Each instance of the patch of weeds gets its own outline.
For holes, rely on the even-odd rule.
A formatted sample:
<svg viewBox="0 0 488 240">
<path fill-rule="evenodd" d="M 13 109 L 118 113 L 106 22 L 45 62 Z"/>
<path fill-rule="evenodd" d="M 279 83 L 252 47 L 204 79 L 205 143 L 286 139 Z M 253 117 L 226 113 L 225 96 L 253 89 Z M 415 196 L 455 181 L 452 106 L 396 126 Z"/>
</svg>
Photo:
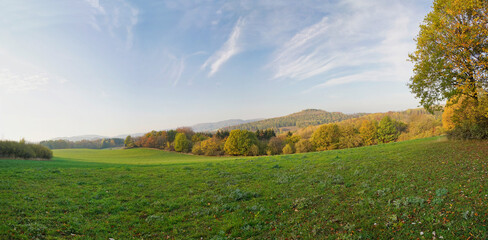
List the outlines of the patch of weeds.
<svg viewBox="0 0 488 240">
<path fill-rule="evenodd" d="M 439 188 L 441 189 L 437 189 L 436 192 L 435 191 L 437 197 L 442 197 L 446 195 L 447 195 L 448 191 L 448 190 L 444 188 Z"/>
<path fill-rule="evenodd" d="M 436 198 L 438 197 L 434 198 L 432 201 L 432 205 L 433 204 L 437 205 L 442 204 L 443 200 L 442 198 Z"/>
<path fill-rule="evenodd" d="M 35 222 L 33 223 L 29 223 L 24 225 L 25 231 L 35 239 L 40 238 L 44 238 L 44 236 L 46 233 L 47 227 L 44 225 L 40 223 Z"/>
<path fill-rule="evenodd" d="M 466 220 L 468 220 L 468 219 L 473 217 L 474 216 L 474 212 L 472 211 L 468 211 L 470 210 L 466 211 L 462 213 L 462 217 Z"/>
<path fill-rule="evenodd" d="M 278 169 L 283 168 L 279 165 L 277 164 L 273 166 L 272 165 L 272 169 Z"/>
<path fill-rule="evenodd" d="M 237 188 L 229 194 L 229 198 L 234 201 L 244 201 L 249 200 L 253 198 L 258 197 L 258 194 L 253 192 L 241 191 L 241 190 Z"/>
<path fill-rule="evenodd" d="M 425 200 L 419 197 L 407 197 L 406 200 L 408 204 L 415 205 L 419 205 L 417 206 L 423 207 Z"/>
<path fill-rule="evenodd" d="M 334 175 L 336 176 L 332 177 L 331 183 L 333 184 L 337 184 L 341 185 L 344 184 L 344 178 L 343 176 L 338 174 L 339 175 Z"/>
<path fill-rule="evenodd" d="M 385 189 L 380 189 L 376 191 L 376 195 L 379 197 L 381 197 L 385 195 L 390 192 L 390 189 L 388 188 L 383 188 Z"/>
<path fill-rule="evenodd" d="M 221 206 L 221 210 L 226 211 L 233 212 L 241 208 L 240 207 L 238 204 L 224 204 L 222 205 Z"/>
<path fill-rule="evenodd" d="M 294 200 L 293 205 L 292 207 L 299 210 L 307 208 L 312 205 L 312 201 L 306 198 L 302 197 Z"/>
<path fill-rule="evenodd" d="M 279 184 L 287 184 L 293 181 L 296 177 L 295 175 L 292 175 L 284 173 L 282 174 L 278 174 L 277 173 L 275 182 Z"/>
<path fill-rule="evenodd" d="M 163 215 L 152 215 L 148 216 L 145 220 L 147 223 L 155 222 L 159 222 L 164 220 L 165 219 Z"/>
</svg>

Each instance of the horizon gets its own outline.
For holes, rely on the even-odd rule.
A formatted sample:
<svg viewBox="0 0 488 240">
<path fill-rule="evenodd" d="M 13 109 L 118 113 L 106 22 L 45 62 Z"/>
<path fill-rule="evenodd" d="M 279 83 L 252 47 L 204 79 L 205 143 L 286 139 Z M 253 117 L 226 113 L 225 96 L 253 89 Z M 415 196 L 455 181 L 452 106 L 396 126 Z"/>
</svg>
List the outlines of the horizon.
<svg viewBox="0 0 488 240">
<path fill-rule="evenodd" d="M 372 113 L 404 110 L 418 107 L 419 103 L 406 85 L 412 75 L 412 63 L 407 61 L 408 54 L 415 50 L 415 38 L 423 18 L 431 10 L 431 4 L 418 0 L 408 2 L 380 0 L 369 2 L 351 0 L 343 1 L 303 1 L 299 2 L 249 1 L 194 3 L 190 1 L 147 3 L 124 0 L 111 1 L 83 0 L 65 3 L 55 1 L 33 2 L 26 0 L 0 3 L 0 26 L 3 30 L 0 37 L 0 139 L 38 141 L 64 136 L 95 135 L 113 136 L 236 119 L 274 118 L 309 109 L 348 113 Z"/>
</svg>

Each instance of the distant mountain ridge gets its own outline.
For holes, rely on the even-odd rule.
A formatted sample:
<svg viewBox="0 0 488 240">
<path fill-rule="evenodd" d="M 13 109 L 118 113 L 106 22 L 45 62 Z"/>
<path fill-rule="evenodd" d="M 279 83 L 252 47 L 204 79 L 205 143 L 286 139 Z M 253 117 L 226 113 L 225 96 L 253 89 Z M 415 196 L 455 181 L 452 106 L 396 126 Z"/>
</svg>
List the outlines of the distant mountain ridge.
<svg viewBox="0 0 488 240">
<path fill-rule="evenodd" d="M 288 131 L 292 131 L 303 127 L 319 125 L 327 123 L 337 122 L 366 115 L 366 113 L 347 114 L 339 112 L 329 112 L 317 109 L 308 109 L 294 113 L 284 116 L 266 119 L 252 119 L 248 120 L 236 119 L 232 119 L 216 122 L 196 124 L 190 127 L 196 132 L 209 132 L 216 131 L 220 129 L 226 130 L 243 129 L 253 131 L 267 129 L 269 128 L 278 130 L 278 132 Z M 51 140 L 62 140 L 75 141 L 114 138 L 124 138 L 128 135 L 135 137 L 143 136 L 146 133 L 132 133 L 134 134 L 123 134 L 111 137 L 99 135 L 84 135 L 68 137 L 58 137 Z"/>
<path fill-rule="evenodd" d="M 73 141 L 90 140 L 94 140 L 99 139 L 110 138 L 110 137 L 98 135 L 78 135 L 80 136 L 63 137 L 59 137 L 51 139 L 52 140 L 64 140 Z"/>
<path fill-rule="evenodd" d="M 216 131 L 219 129 L 235 125 L 249 123 L 262 120 L 262 118 L 258 119 L 252 119 L 248 120 L 236 119 L 231 119 L 217 122 L 207 123 L 202 123 L 191 126 L 192 129 L 196 132 L 209 132 Z M 50 140 L 65 140 L 74 142 L 84 140 L 108 139 L 109 138 L 120 138 L 125 139 L 129 135 L 133 137 L 139 137 L 144 135 L 146 133 L 134 133 L 130 134 L 122 134 L 112 137 L 92 134 L 93 135 L 83 135 L 67 137 L 57 137 Z"/>
<path fill-rule="evenodd" d="M 270 129 L 269 128 L 281 131 L 287 131 L 305 127 L 319 125 L 329 123 L 337 122 L 366 115 L 368 113 L 363 113 L 347 114 L 339 112 L 328 112 L 323 110 L 315 109 L 308 109 L 280 117 L 266 119 L 259 121 L 232 126 L 223 129 L 228 130 L 239 129 L 253 131 L 259 130 Z"/>
</svg>

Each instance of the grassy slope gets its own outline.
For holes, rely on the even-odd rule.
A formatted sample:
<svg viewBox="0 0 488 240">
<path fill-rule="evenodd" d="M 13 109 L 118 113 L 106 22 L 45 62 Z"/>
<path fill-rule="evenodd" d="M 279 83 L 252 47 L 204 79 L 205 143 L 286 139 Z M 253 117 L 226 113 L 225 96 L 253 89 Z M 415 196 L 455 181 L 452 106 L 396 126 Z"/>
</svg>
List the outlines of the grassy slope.
<svg viewBox="0 0 488 240">
<path fill-rule="evenodd" d="M 362 148 L 283 156 L 248 158 L 205 158 L 144 149 L 124 150 L 70 150 L 56 151 L 54 161 L 47 162 L 10 160 L 0 160 L 0 238 L 31 238 L 35 236 L 51 238 L 113 238 L 117 239 L 138 238 L 189 238 L 220 239 L 240 237 L 245 238 L 353 238 L 433 238 L 433 233 L 446 239 L 473 238 L 487 239 L 488 187 L 485 182 L 488 175 L 488 143 L 446 141 L 438 137 Z"/>
</svg>

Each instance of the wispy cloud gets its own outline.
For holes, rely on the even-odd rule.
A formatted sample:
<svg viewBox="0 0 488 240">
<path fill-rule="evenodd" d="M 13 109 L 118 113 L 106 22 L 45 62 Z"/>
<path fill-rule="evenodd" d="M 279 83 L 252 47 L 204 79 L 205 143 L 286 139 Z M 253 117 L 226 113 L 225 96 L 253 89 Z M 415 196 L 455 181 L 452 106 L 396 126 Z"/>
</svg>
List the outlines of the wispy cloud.
<svg viewBox="0 0 488 240">
<path fill-rule="evenodd" d="M 417 22 L 412 20 L 412 13 L 398 1 L 378 1 L 374 3 L 348 0 L 335 5 L 333 12 L 315 23 L 299 31 L 277 49 L 267 67 L 272 70 L 273 78 L 280 78 L 298 80 L 302 80 L 318 76 L 323 77 L 327 81 L 312 88 L 312 89 L 356 82 L 377 81 L 407 81 L 412 67 L 406 61 L 409 51 L 413 50 L 413 39 L 417 26 Z"/>
<path fill-rule="evenodd" d="M 10 91 L 16 92 L 23 91 L 28 91 L 38 89 L 44 86 L 53 81 L 60 82 L 65 82 L 66 80 L 56 77 L 51 77 L 48 73 L 44 72 L 39 72 L 30 74 L 24 73 L 14 72 L 6 68 L 2 68 L 4 69 L 0 69 L 0 89 Z"/>
<path fill-rule="evenodd" d="M 125 40 L 125 45 L 127 49 L 132 48 L 134 36 L 133 32 L 133 28 L 137 25 L 139 16 L 139 10 L 123 0 L 111 1 L 104 1 L 103 6 L 99 0 L 84 0 L 92 10 L 89 23 L 95 30 L 100 31 L 105 29 L 114 37 L 122 36 Z"/>
<path fill-rule="evenodd" d="M 168 79 L 168 80 L 172 81 L 173 86 L 177 85 L 179 82 L 184 71 L 185 67 L 185 57 L 177 57 L 172 54 L 168 53 L 166 55 L 165 65 L 163 67 L 162 71 L 164 78 Z"/>
<path fill-rule="evenodd" d="M 202 70 L 210 68 L 208 75 L 209 77 L 215 74 L 225 62 L 226 62 L 233 56 L 237 54 L 242 50 L 239 45 L 239 37 L 241 36 L 242 28 L 246 21 L 241 18 L 239 18 L 232 31 L 228 39 L 219 50 L 215 52 L 212 56 L 209 57 L 201 67 Z"/>
</svg>

